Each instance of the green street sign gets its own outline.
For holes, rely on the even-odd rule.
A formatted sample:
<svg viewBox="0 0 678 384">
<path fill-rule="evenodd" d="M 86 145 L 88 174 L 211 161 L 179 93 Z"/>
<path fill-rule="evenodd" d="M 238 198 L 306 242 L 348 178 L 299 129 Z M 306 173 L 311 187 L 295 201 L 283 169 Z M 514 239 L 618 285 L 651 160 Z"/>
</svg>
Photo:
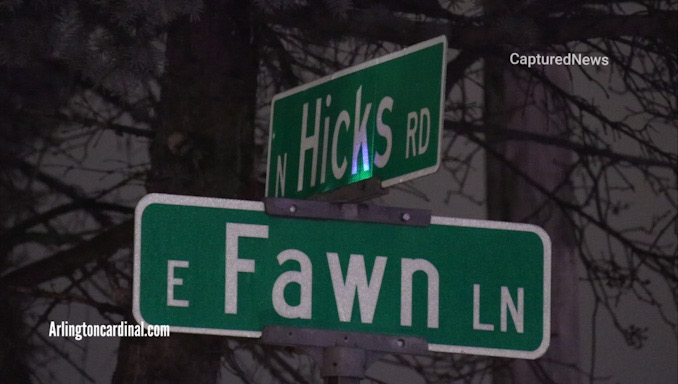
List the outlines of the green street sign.
<svg viewBox="0 0 678 384">
<path fill-rule="evenodd" d="M 428 228 L 348 221 L 271 217 L 264 212 L 264 204 L 259 202 L 154 194 L 143 197 L 136 208 L 134 264 L 134 316 L 139 323 L 171 326 L 170 331 L 258 338 L 265 326 L 281 326 L 419 337 L 428 341 L 430 351 L 474 354 L 533 359 L 543 354 L 549 345 L 550 309 L 550 240 L 541 228 L 525 224 L 433 217 Z"/>
<path fill-rule="evenodd" d="M 447 41 L 444 35 L 436 38 L 350 68 L 276 95 L 272 100 L 267 171 L 266 197 L 304 198 L 374 177 L 379 178 L 386 187 L 434 172 L 439 168 L 442 129 Z"/>
</svg>

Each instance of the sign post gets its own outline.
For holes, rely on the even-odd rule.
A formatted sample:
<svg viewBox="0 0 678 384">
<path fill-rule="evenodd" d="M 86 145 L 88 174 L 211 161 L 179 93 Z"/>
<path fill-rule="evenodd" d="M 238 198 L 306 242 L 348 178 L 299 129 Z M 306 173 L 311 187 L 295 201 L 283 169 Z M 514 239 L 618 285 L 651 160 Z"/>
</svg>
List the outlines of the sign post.
<svg viewBox="0 0 678 384">
<path fill-rule="evenodd" d="M 439 168 L 444 104 L 445 75 L 447 43 L 444 35 L 436 38 L 341 71 L 277 95 L 272 100 L 267 173 L 266 196 L 301 199 L 372 178 L 380 179 L 383 188 L 434 172 Z"/>
<path fill-rule="evenodd" d="M 433 217 L 429 226 L 416 227 L 391 224 L 269 216 L 260 202 L 152 194 L 142 199 L 136 208 L 134 268 L 134 316 L 140 322 L 171 325 L 171 331 L 259 338 L 266 326 L 274 326 L 389 335 L 426 339 L 428 351 L 463 353 L 533 359 L 544 353 L 549 343 L 550 309 L 550 241 L 543 230 L 533 225 Z"/>
</svg>

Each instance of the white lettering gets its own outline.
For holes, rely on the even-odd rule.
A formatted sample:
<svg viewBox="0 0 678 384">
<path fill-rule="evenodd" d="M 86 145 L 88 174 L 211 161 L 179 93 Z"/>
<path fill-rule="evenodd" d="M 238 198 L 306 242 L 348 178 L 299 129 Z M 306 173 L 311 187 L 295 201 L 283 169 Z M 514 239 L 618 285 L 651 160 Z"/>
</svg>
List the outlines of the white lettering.
<svg viewBox="0 0 678 384">
<path fill-rule="evenodd" d="M 299 167 L 297 187 L 297 191 L 301 191 L 303 187 L 305 162 L 305 152 L 310 149 L 312 150 L 311 175 L 310 187 L 315 186 L 318 154 L 319 129 L 320 119 L 321 98 L 316 100 L 316 105 L 315 128 L 313 135 L 307 137 L 308 103 L 304 103 L 302 111 L 302 126 L 301 133 Z"/>
<path fill-rule="evenodd" d="M 473 287 L 474 290 L 473 295 L 473 330 L 494 331 L 494 324 L 486 324 L 480 323 L 480 284 L 474 284 Z"/>
<path fill-rule="evenodd" d="M 429 144 L 430 137 L 431 123 L 430 112 L 428 108 L 423 108 L 420 110 L 419 129 L 419 139 L 418 154 L 420 155 L 426 152 Z M 426 135 L 425 142 L 422 136 L 424 129 L 424 121 L 426 121 Z"/>
<path fill-rule="evenodd" d="M 342 110 L 339 115 L 334 127 L 332 147 L 332 168 L 333 174 L 336 180 L 340 180 L 343 176 L 345 172 L 347 166 L 345 156 L 342 160 L 341 166 L 338 165 L 337 151 L 339 131 L 340 131 L 341 125 L 345 126 L 348 132 L 350 121 L 350 117 L 348 111 Z"/>
<path fill-rule="evenodd" d="M 373 318 L 379 294 L 387 258 L 380 256 L 376 257 L 369 283 L 367 280 L 365 264 L 363 255 L 350 255 L 348 269 L 344 280 L 339 261 L 339 257 L 337 253 L 328 252 L 327 257 L 340 321 L 345 322 L 351 321 L 353 305 L 356 292 L 357 290 L 361 321 L 363 323 L 372 323 Z"/>
<path fill-rule="evenodd" d="M 287 153 L 284 153 L 282 161 L 281 160 L 281 156 L 278 154 L 277 158 L 276 179 L 275 196 L 284 196 L 285 192 L 286 165 L 287 163 Z"/>
<path fill-rule="evenodd" d="M 367 104 L 361 119 L 360 108 L 361 110 L 361 106 L 362 84 L 356 92 L 355 116 L 354 125 L 354 130 L 353 149 L 351 174 L 354 175 L 358 172 L 358 153 L 362 151 L 362 171 L 369 171 L 370 167 L 369 160 L 369 155 L 367 143 L 367 130 L 366 128 L 369 115 L 371 109 L 372 103 Z"/>
<path fill-rule="evenodd" d="M 393 99 L 387 96 L 380 101 L 377 112 L 377 130 L 378 134 L 386 139 L 386 147 L 383 154 L 375 153 L 374 163 L 376 167 L 383 168 L 387 164 L 390 157 L 392 145 L 392 134 L 391 127 L 383 123 L 383 114 L 384 110 L 392 111 L 393 105 Z"/>
<path fill-rule="evenodd" d="M 415 259 L 403 258 L 401 262 L 401 318 L 400 323 L 404 326 L 412 326 L 412 308 L 413 276 L 415 272 L 420 271 L 424 272 L 427 277 L 427 324 L 428 328 L 438 328 L 439 324 L 439 274 L 436 268 L 429 261 L 422 259 Z"/>
<path fill-rule="evenodd" d="M 310 260 L 307 255 L 298 250 L 293 249 L 289 249 L 280 253 L 277 258 L 280 265 L 291 260 L 298 262 L 300 266 L 300 271 L 287 271 L 280 275 L 276 280 L 273 287 L 272 298 L 274 308 L 279 315 L 286 318 L 294 318 L 311 319 L 312 313 L 312 265 Z M 291 305 L 286 302 L 284 295 L 285 286 L 294 282 L 300 286 L 300 301 L 298 305 Z"/>
<path fill-rule="evenodd" d="M 329 130 L 330 118 L 326 117 L 324 121 L 323 147 L 322 153 L 320 182 L 321 184 L 325 183 L 326 177 L 327 156 L 329 136 Z M 326 107 L 329 107 L 331 103 L 331 95 L 327 95 L 325 102 Z"/>
<path fill-rule="evenodd" d="M 410 154 L 410 143 L 412 147 L 412 155 L 416 157 L 416 142 L 415 135 L 418 123 L 418 118 L 417 113 L 413 111 L 413 112 L 408 113 L 407 118 L 406 148 L 406 158 L 409 158 Z"/>
<path fill-rule="evenodd" d="M 518 302 L 516 306 L 510 294 L 508 287 L 502 286 L 501 289 L 501 307 L 500 328 L 502 332 L 507 332 L 507 308 L 510 313 L 517 332 L 522 334 L 524 331 L 524 289 L 521 287 L 518 288 Z"/>
<path fill-rule="evenodd" d="M 189 262 L 182 260 L 168 260 L 167 273 L 167 306 L 184 307 L 189 307 L 189 300 L 180 300 L 174 298 L 174 287 L 183 285 L 183 279 L 175 277 L 174 270 L 176 268 L 189 268 Z"/>
<path fill-rule="evenodd" d="M 238 272 L 244 272 L 253 273 L 255 270 L 255 261 L 251 259 L 238 259 L 238 240 L 240 237 L 263 238 L 268 238 L 268 226 L 247 224 L 227 223 L 226 228 L 225 294 L 225 314 L 237 314 L 238 290 Z"/>
</svg>

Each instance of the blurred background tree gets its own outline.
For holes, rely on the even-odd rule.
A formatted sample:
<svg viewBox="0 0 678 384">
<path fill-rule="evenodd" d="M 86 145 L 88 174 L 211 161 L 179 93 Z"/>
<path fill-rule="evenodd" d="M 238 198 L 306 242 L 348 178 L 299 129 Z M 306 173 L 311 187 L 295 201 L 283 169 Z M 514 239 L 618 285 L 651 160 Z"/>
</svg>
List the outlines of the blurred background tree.
<svg viewBox="0 0 678 384">
<path fill-rule="evenodd" d="M 269 105 L 272 94 L 444 33 L 450 48 L 447 72 L 443 170 L 448 178 L 449 199 L 487 206 L 487 218 L 543 224 L 554 240 L 554 334 L 548 355 L 534 362 L 515 362 L 471 356 L 393 357 L 389 363 L 410 368 L 426 382 L 481 382 L 493 374 L 495 382 L 596 382 L 595 341 L 591 363 L 578 357 L 577 280 L 586 279 L 594 295 L 594 317 L 605 311 L 631 348 L 640 348 L 648 334 L 645 325 L 626 321 L 621 306 L 628 298 L 647 304 L 647 314 L 664 322 L 675 339 L 678 276 L 676 228 L 677 210 L 677 3 L 673 1 L 530 1 L 208 0 L 86 0 L 43 1 L 0 0 L 0 307 L 0 375 L 18 383 L 47 381 L 60 376 L 48 367 L 68 365 L 84 382 L 100 380 L 85 365 L 95 348 L 47 337 L 46 323 L 82 312 L 100 321 L 130 320 L 132 221 L 134 203 L 147 191 L 259 200 L 262 196 Z M 247 382 L 311 382 L 317 379 L 306 359 L 282 349 L 260 348 L 254 341 L 176 334 L 168 339 L 121 339 L 114 382 L 216 382 L 224 367 Z M 527 67 L 506 65 L 512 52 L 523 54 L 564 54 L 571 52 L 609 57 L 610 66 Z M 486 174 L 486 197 L 473 192 L 472 174 Z M 424 197 L 426 193 L 403 185 L 403 189 Z"/>
</svg>

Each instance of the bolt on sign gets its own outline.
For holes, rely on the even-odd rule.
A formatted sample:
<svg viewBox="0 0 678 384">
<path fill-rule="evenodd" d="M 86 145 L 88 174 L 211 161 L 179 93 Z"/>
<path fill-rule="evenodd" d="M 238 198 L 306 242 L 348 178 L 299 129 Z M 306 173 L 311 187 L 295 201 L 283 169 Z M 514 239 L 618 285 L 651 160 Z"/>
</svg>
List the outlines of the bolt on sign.
<svg viewBox="0 0 678 384">
<path fill-rule="evenodd" d="M 447 41 L 444 35 L 436 38 L 341 71 L 274 96 L 272 102 L 267 172 L 266 195 L 271 197 L 304 198 L 374 177 L 381 179 L 383 188 L 434 172 L 439 168 L 442 129 Z"/>
<path fill-rule="evenodd" d="M 170 325 L 172 332 L 181 332 L 259 338 L 265 326 L 281 326 L 419 337 L 428 341 L 430 351 L 473 354 L 534 359 L 543 354 L 549 345 L 551 253 L 550 239 L 542 229 L 533 225 L 434 217 L 427 228 L 363 222 L 272 217 L 265 213 L 263 203 L 257 202 L 156 194 L 149 194 L 139 202 L 135 216 L 134 291 L 133 313 L 139 323 Z"/>
</svg>

